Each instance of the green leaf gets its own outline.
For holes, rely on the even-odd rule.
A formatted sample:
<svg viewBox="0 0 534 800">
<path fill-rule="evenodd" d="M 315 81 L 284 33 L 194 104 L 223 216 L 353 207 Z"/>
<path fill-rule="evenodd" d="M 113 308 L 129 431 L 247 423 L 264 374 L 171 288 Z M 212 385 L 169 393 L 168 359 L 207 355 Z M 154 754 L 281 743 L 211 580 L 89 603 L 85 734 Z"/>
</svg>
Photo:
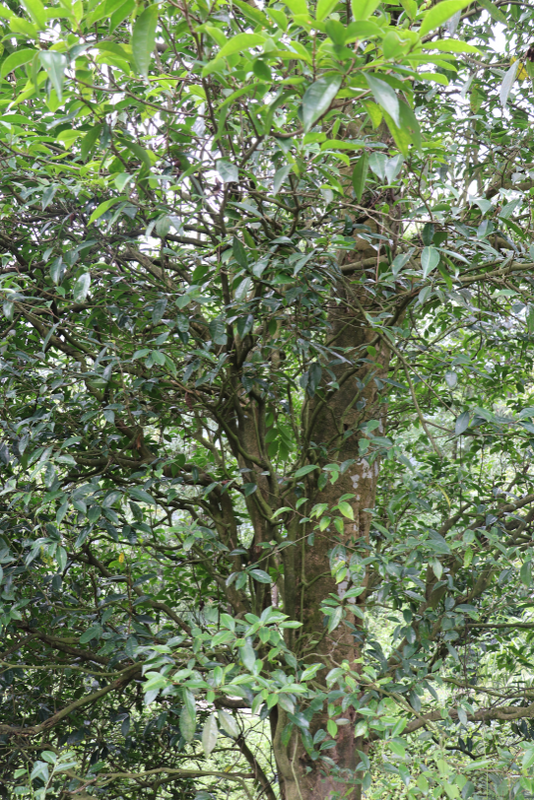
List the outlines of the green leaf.
<svg viewBox="0 0 534 800">
<path fill-rule="evenodd" d="M 86 643 L 94 639 L 100 639 L 102 635 L 103 631 L 102 627 L 99 623 L 95 623 L 80 636 L 80 644 Z"/>
<path fill-rule="evenodd" d="M 337 628 L 342 618 L 343 612 L 343 606 L 337 606 L 329 617 L 328 626 L 328 633 L 332 632 L 336 628 Z"/>
<path fill-rule="evenodd" d="M 380 4 L 381 0 L 351 0 L 351 5 L 353 16 L 355 21 L 366 20 L 373 14 Z"/>
<path fill-rule="evenodd" d="M 233 716 L 226 711 L 222 709 L 218 711 L 218 717 L 221 727 L 225 730 L 227 734 L 233 738 L 237 738 L 240 733 L 239 725 Z"/>
<path fill-rule="evenodd" d="M 423 248 L 421 255 L 421 261 L 423 272 L 423 277 L 425 278 L 438 266 L 440 259 L 440 253 L 434 246 L 427 246 Z"/>
<path fill-rule="evenodd" d="M 30 62 L 35 56 L 38 51 L 34 49 L 26 48 L 16 50 L 6 57 L 2 63 L 0 69 L 0 77 L 4 77 L 18 67 Z"/>
<path fill-rule="evenodd" d="M 230 39 L 221 49 L 218 54 L 217 58 L 224 58 L 239 52 L 247 53 L 251 48 L 263 45 L 265 41 L 265 37 L 259 34 L 240 33 Z"/>
<path fill-rule="evenodd" d="M 184 705 L 180 713 L 179 720 L 179 725 L 180 731 L 186 742 L 190 742 L 193 740 L 196 730 L 196 713 L 191 713 L 191 710 Z"/>
<path fill-rule="evenodd" d="M 480 49 L 469 43 L 456 39 L 450 38 L 431 42 L 423 46 L 423 49 L 428 50 L 436 49 L 443 52 L 466 53 L 471 53 L 480 55 L 481 53 Z"/>
<path fill-rule="evenodd" d="M 39 58 L 56 92 L 59 101 L 62 102 L 62 94 L 65 75 L 65 70 L 68 62 L 66 56 L 62 53 L 55 51 L 48 50 L 39 52 Z"/>
<path fill-rule="evenodd" d="M 87 296 L 91 283 L 91 278 L 90 273 L 84 273 L 79 276 L 74 285 L 73 290 L 73 298 L 76 303 L 83 303 Z"/>
<path fill-rule="evenodd" d="M 505 107 L 507 103 L 510 92 L 515 81 L 518 68 L 520 62 L 517 59 L 509 68 L 506 73 L 502 82 L 499 95 L 500 101 L 502 106 Z"/>
<path fill-rule="evenodd" d="M 250 638 L 246 638 L 245 645 L 239 648 L 240 657 L 244 665 L 249 671 L 253 670 L 256 660 L 256 655 L 251 643 Z"/>
<path fill-rule="evenodd" d="M 135 142 L 130 139 L 125 137 L 120 139 L 120 143 L 129 149 L 138 160 L 142 163 L 149 169 L 151 168 L 152 164 L 150 157 L 148 153 L 145 149 Z"/>
<path fill-rule="evenodd" d="M 345 517 L 349 519 L 354 520 L 354 512 L 352 506 L 348 502 L 344 501 L 338 504 L 338 508 Z"/>
<path fill-rule="evenodd" d="M 250 573 L 254 578 L 257 582 L 268 584 L 272 583 L 272 580 L 268 574 L 268 573 L 260 569 L 255 568 L 250 570 Z"/>
<path fill-rule="evenodd" d="M 489 13 L 494 20 L 502 24 L 506 27 L 509 27 L 509 22 L 505 14 L 490 0 L 479 0 L 480 5 L 489 12 Z"/>
<path fill-rule="evenodd" d="M 151 505 L 155 506 L 156 504 L 154 499 L 149 493 L 142 489 L 138 487 L 132 487 L 129 491 L 129 495 L 136 500 Z"/>
<path fill-rule="evenodd" d="M 98 139 L 102 132 L 103 127 L 102 124 L 97 124 L 90 129 L 85 135 L 81 141 L 80 146 L 81 158 L 86 161 Z"/>
<path fill-rule="evenodd" d="M 47 15 L 44 7 L 40 0 L 22 0 L 23 5 L 34 23 L 38 26 L 39 29 L 44 30 L 47 25 Z"/>
<path fill-rule="evenodd" d="M 455 424 L 455 435 L 460 435 L 469 427 L 470 421 L 470 415 L 468 411 L 466 411 L 461 414 L 458 417 Z"/>
<path fill-rule="evenodd" d="M 219 346 L 224 346 L 227 342 L 226 327 L 223 319 L 219 317 L 209 322 L 209 330 L 213 343 Z"/>
<path fill-rule="evenodd" d="M 449 389 L 453 389 L 457 385 L 458 379 L 457 372 L 450 370 L 445 372 L 445 380 L 449 388 Z"/>
<path fill-rule="evenodd" d="M 225 159 L 219 159 L 216 164 L 217 170 L 221 178 L 224 183 L 233 182 L 238 182 L 238 169 L 236 165 L 232 164 L 229 160 Z"/>
<path fill-rule="evenodd" d="M 520 571 L 520 577 L 521 581 L 526 587 L 530 587 L 532 584 L 532 565 L 531 561 L 525 561 L 522 565 Z"/>
<path fill-rule="evenodd" d="M 38 779 L 42 780 L 46 784 L 49 778 L 49 771 L 48 764 L 43 761 L 36 761 L 33 766 L 30 777 L 32 781 Z"/>
<path fill-rule="evenodd" d="M 310 473 L 315 470 L 319 469 L 320 468 L 316 465 L 307 465 L 298 469 L 295 473 L 294 477 L 296 478 L 300 478 Z"/>
<path fill-rule="evenodd" d="M 128 201 L 128 198 L 124 196 L 117 196 L 109 199 L 99 204 L 97 208 L 93 211 L 88 221 L 88 224 L 91 224 L 97 220 L 107 211 L 113 206 L 119 202 L 123 202 Z"/>
<path fill-rule="evenodd" d="M 319 79 L 309 86 L 303 97 L 301 106 L 303 126 L 305 131 L 309 131 L 316 121 L 329 109 L 332 102 L 335 98 L 340 88 L 342 80 L 341 76 L 337 75 L 330 75 Z"/>
<path fill-rule="evenodd" d="M 522 759 L 522 768 L 526 770 L 530 768 L 534 763 L 534 745 L 530 745 L 526 747 L 525 752 Z"/>
<path fill-rule="evenodd" d="M 352 175 L 352 182 L 356 197 L 359 203 L 361 202 L 369 170 L 369 157 L 367 151 L 364 151 L 354 167 Z"/>
<path fill-rule="evenodd" d="M 155 4 L 146 8 L 137 19 L 134 25 L 131 42 L 133 56 L 134 66 L 138 74 L 147 77 L 152 53 L 154 49 L 157 23 L 158 19 L 158 6 Z"/>
<path fill-rule="evenodd" d="M 406 753 L 406 745 L 403 739 L 397 738 L 393 738 L 395 739 L 388 740 L 388 744 L 393 753 L 398 756 L 404 757 Z"/>
<path fill-rule="evenodd" d="M 365 74 L 365 78 L 376 102 L 379 105 L 390 115 L 397 127 L 400 127 L 400 116 L 399 101 L 394 90 L 389 84 L 373 75 L 369 74 Z"/>
<path fill-rule="evenodd" d="M 308 13 L 308 8 L 306 0 L 283 0 L 285 4 L 290 10 L 294 16 L 307 15 Z"/>
<path fill-rule="evenodd" d="M 333 719 L 328 719 L 327 724 L 327 730 L 330 736 L 334 739 L 337 737 L 338 729 L 338 727 L 336 723 Z"/>
<path fill-rule="evenodd" d="M 158 691 L 167 687 L 169 683 L 169 679 L 164 675 L 158 672 L 151 671 L 147 672 L 145 676 L 147 679 L 143 686 L 143 690 L 146 695 L 147 692 Z"/>
<path fill-rule="evenodd" d="M 247 269 L 248 267 L 248 262 L 247 255 L 242 243 L 239 238 L 233 236 L 232 245 L 232 249 L 233 255 L 237 262 L 242 268 Z"/>
<path fill-rule="evenodd" d="M 320 21 L 324 20 L 334 9 L 338 5 L 339 0 L 318 0 L 316 11 L 316 19 Z"/>
<path fill-rule="evenodd" d="M 215 714 L 211 714 L 204 725 L 202 735 L 202 747 L 207 758 L 209 756 L 215 747 L 217 741 L 218 733 L 217 723 Z"/>
<path fill-rule="evenodd" d="M 168 302 L 166 297 L 157 300 L 153 308 L 151 321 L 153 325 L 157 325 L 163 318 Z"/>
<path fill-rule="evenodd" d="M 421 26 L 418 33 L 422 37 L 445 23 L 452 16 L 470 4 L 473 0 L 442 0 L 425 12 Z"/>
<path fill-rule="evenodd" d="M 273 183 L 273 196 L 277 196 L 276 195 L 287 177 L 290 173 L 292 169 L 292 165 L 285 165 L 277 170 L 275 173 Z"/>
<path fill-rule="evenodd" d="M 300 680 L 303 681 L 311 679 L 316 675 L 319 670 L 324 668 L 324 664 L 320 663 L 315 664 L 310 666 L 305 669 L 300 677 Z"/>
</svg>

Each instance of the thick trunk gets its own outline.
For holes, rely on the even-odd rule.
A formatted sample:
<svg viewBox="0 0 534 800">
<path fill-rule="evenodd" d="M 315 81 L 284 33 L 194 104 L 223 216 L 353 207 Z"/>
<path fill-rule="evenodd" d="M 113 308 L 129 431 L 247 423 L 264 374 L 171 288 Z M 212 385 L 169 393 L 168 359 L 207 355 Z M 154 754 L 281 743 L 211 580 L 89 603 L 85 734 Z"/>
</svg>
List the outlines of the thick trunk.
<svg viewBox="0 0 534 800">
<path fill-rule="evenodd" d="M 325 401 L 318 392 L 307 408 L 310 446 L 315 448 L 314 462 L 321 466 L 353 460 L 337 481 L 318 488 L 319 471 L 313 473 L 307 485 L 308 511 L 317 503 L 328 503 L 329 507 L 336 506 L 342 495 L 349 495 L 354 519 L 345 518 L 342 535 L 332 524 L 321 534 L 316 530 L 312 545 L 302 536 L 311 534 L 313 528 L 296 524 L 293 533 L 295 547 L 285 550 L 285 611 L 304 623 L 293 644 L 300 658 L 311 663 L 321 661 L 326 667 L 317 677 L 324 686 L 327 671 L 347 660 L 352 670 L 363 646 L 363 635 L 358 617 L 350 613 L 351 603 L 364 607 L 368 577 L 363 566 L 358 580 L 365 590 L 357 600 L 351 599 L 346 605 L 345 621 L 329 633 L 321 602 L 331 596 L 342 598 L 349 585 L 346 578 L 337 584 L 331 569 L 331 550 L 340 544 L 339 555 L 367 557 L 372 515 L 368 511 L 374 507 L 379 469 L 378 460 L 362 456 L 359 445 L 362 435 L 361 426 L 373 419 L 380 423 L 374 435 L 383 435 L 384 411 L 380 403 L 379 387 L 387 372 L 390 354 L 387 347 L 376 338 L 365 317 L 365 290 L 360 282 L 339 286 L 338 303 L 330 309 L 331 346 L 344 355 L 345 361 L 333 367 L 339 386 Z M 361 793 L 356 767 L 360 761 L 357 749 L 364 749 L 364 744 L 354 738 L 354 729 L 358 718 L 355 709 L 350 707 L 336 715 L 347 721 L 338 727 L 334 746 L 324 752 L 336 767 L 310 758 L 298 734 L 294 731 L 288 746 L 283 745 L 280 736 L 287 721 L 283 712 L 278 718 L 274 747 L 278 765 L 283 800 L 329 800 L 334 797 L 347 800 L 359 800 Z M 328 718 L 327 701 L 314 716 L 309 729 L 312 737 L 319 728 L 326 729 Z M 375 351 L 367 349 L 372 341 Z"/>
</svg>

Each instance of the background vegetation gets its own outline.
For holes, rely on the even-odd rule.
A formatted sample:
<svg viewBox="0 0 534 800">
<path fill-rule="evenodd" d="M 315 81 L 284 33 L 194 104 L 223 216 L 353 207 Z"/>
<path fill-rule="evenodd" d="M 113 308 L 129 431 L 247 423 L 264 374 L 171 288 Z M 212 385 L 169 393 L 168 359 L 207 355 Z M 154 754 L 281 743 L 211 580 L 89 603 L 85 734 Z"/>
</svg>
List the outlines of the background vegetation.
<svg viewBox="0 0 534 800">
<path fill-rule="evenodd" d="M 532 612 L 534 255 L 531 7 L 520 0 L 347 1 L 164 0 L 150 5 L 134 0 L 6 0 L 0 7 L 3 49 L 0 59 L 0 429 L 0 796 L 33 798 L 333 800 L 337 798 L 528 798 L 534 791 L 533 617 Z"/>
</svg>

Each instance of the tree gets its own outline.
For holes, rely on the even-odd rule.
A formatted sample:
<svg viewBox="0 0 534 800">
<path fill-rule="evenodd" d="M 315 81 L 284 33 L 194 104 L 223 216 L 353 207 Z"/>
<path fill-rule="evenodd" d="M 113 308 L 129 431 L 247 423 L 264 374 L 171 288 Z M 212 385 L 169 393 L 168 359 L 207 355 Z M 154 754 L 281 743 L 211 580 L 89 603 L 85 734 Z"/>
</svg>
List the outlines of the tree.
<svg viewBox="0 0 534 800">
<path fill-rule="evenodd" d="M 266 4 L 196 0 L 144 5 L 127 1 L 6 2 L 0 9 L 4 40 L 0 102 L 2 295 L 0 552 L 2 651 L 0 657 L 0 786 L 4 796 L 142 798 L 256 797 L 289 800 L 377 797 L 489 797 L 491 792 L 521 798 L 533 790 L 531 525 L 534 519 L 532 374 L 534 253 L 532 249 L 531 8 L 520 2 L 444 0 L 435 4 L 288 0 Z"/>
</svg>

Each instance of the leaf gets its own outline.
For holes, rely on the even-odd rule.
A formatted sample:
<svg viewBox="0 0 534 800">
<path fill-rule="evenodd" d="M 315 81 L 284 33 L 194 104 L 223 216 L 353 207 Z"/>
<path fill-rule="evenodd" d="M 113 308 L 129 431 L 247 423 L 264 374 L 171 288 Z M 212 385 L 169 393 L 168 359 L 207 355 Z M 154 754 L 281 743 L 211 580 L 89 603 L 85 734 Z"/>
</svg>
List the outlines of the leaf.
<svg viewBox="0 0 534 800">
<path fill-rule="evenodd" d="M 241 33 L 231 38 L 221 49 L 218 54 L 217 58 L 224 58 L 238 52 L 247 53 L 251 48 L 263 45 L 265 41 L 265 37 L 259 34 Z"/>
<path fill-rule="evenodd" d="M 316 19 L 320 21 L 324 20 L 334 9 L 338 5 L 339 0 L 318 0 L 316 10 Z"/>
<path fill-rule="evenodd" d="M 520 569 L 520 577 L 521 581 L 526 587 L 530 587 L 532 584 L 532 565 L 531 561 L 525 561 L 522 565 Z"/>
<path fill-rule="evenodd" d="M 254 577 L 254 579 L 261 583 L 268 584 L 272 583 L 272 580 L 268 573 L 260 569 L 255 568 L 250 570 L 250 574 Z"/>
<path fill-rule="evenodd" d="M 149 70 L 151 56 L 155 46 L 155 40 L 158 17 L 158 6 L 154 4 L 146 8 L 137 19 L 134 25 L 131 42 L 134 66 L 138 74 L 146 78 Z"/>
<path fill-rule="evenodd" d="M 455 424 L 455 435 L 460 435 L 469 427 L 470 421 L 470 415 L 468 411 L 466 411 L 461 414 L 458 417 Z"/>
<path fill-rule="evenodd" d="M 217 721 L 216 720 L 215 714 L 211 714 L 204 725 L 202 735 L 202 747 L 207 758 L 209 756 L 215 747 L 218 735 Z"/>
<path fill-rule="evenodd" d="M 196 713 L 193 699 L 193 708 L 192 708 L 186 704 L 182 708 L 179 719 L 179 725 L 180 731 L 186 742 L 190 742 L 193 740 L 196 730 Z"/>
<path fill-rule="evenodd" d="M 97 220 L 107 211 L 114 205 L 119 202 L 123 202 L 128 200 L 128 198 L 123 196 L 116 196 L 105 201 L 99 204 L 95 210 L 92 213 L 88 221 L 88 224 L 91 224 Z"/>
<path fill-rule="evenodd" d="M 345 517 L 349 519 L 354 520 L 354 512 L 352 506 L 347 502 L 343 501 L 338 504 L 338 508 Z"/>
<path fill-rule="evenodd" d="M 399 101 L 393 88 L 386 82 L 370 74 L 365 74 L 365 78 L 370 89 L 377 104 L 381 106 L 391 117 L 398 128 L 401 124 L 400 119 L 400 114 Z"/>
<path fill-rule="evenodd" d="M 452 39 L 444 39 L 431 42 L 423 46 L 423 49 L 428 50 L 436 49 L 443 52 L 466 53 L 471 53 L 480 55 L 481 51 L 473 45 L 466 42 L 450 38 Z"/>
<path fill-rule="evenodd" d="M 329 108 L 340 88 L 342 80 L 341 76 L 337 75 L 330 75 L 319 79 L 309 86 L 304 94 L 301 108 L 303 125 L 305 132 L 309 131 L 314 124 Z"/>
<path fill-rule="evenodd" d="M 352 182 L 356 198 L 360 203 L 364 192 L 364 191 L 369 169 L 369 155 L 365 150 L 354 167 L 352 175 Z"/>
<path fill-rule="evenodd" d="M 502 24 L 506 27 L 509 27 L 509 23 L 507 18 L 499 8 L 490 0 L 479 0 L 480 5 L 489 12 L 489 13 L 494 20 Z"/>
<path fill-rule="evenodd" d="M 85 135 L 81 141 L 80 148 L 81 155 L 83 160 L 86 161 L 101 133 L 103 127 L 101 123 L 92 127 Z"/>
<path fill-rule="evenodd" d="M 276 170 L 273 181 L 273 196 L 276 196 L 279 190 L 292 169 L 292 165 L 286 165 Z"/>
<path fill-rule="evenodd" d="M 369 164 L 370 168 L 382 181 L 385 177 L 385 172 L 387 164 L 387 156 L 382 153 L 373 152 L 369 159 Z"/>
<path fill-rule="evenodd" d="M 240 730 L 236 720 L 233 716 L 226 711 L 222 709 L 218 711 L 218 717 L 221 727 L 225 730 L 227 734 L 233 738 L 237 738 L 239 736 Z"/>
<path fill-rule="evenodd" d="M 388 744 L 393 753 L 398 756 L 404 757 L 406 753 L 406 749 L 405 744 L 400 738 L 395 738 L 387 741 Z"/>
<path fill-rule="evenodd" d="M 42 198 L 41 205 L 42 210 L 45 210 L 52 201 L 59 187 L 53 184 L 48 186 L 47 186 L 43 192 Z"/>
<path fill-rule="evenodd" d="M 440 259 L 439 251 L 434 246 L 425 246 L 422 251 L 421 256 L 421 262 L 423 270 L 423 277 L 425 278 L 438 266 Z"/>
<path fill-rule="evenodd" d="M 448 370 L 445 374 L 445 380 L 449 388 L 449 389 L 453 389 L 457 385 L 458 377 L 456 371 Z"/>
<path fill-rule="evenodd" d="M 473 0 L 442 0 L 428 10 L 424 15 L 422 23 L 419 32 L 420 37 L 424 36 L 434 29 L 439 27 L 445 23 L 452 16 L 470 4 Z"/>
<path fill-rule="evenodd" d="M 167 306 L 167 298 L 159 298 L 156 302 L 153 309 L 152 314 L 151 320 L 153 325 L 157 325 L 163 317 Z"/>
<path fill-rule="evenodd" d="M 216 164 L 217 171 L 219 175 L 224 183 L 233 182 L 238 182 L 238 167 L 226 159 L 219 159 Z"/>
<path fill-rule="evenodd" d="M 522 768 L 526 770 L 530 768 L 534 763 L 534 745 L 529 745 L 525 750 L 522 761 Z"/>
<path fill-rule="evenodd" d="M 4 77 L 18 67 L 30 62 L 35 56 L 38 51 L 34 49 L 22 48 L 15 51 L 6 57 L 2 63 L 0 70 L 0 77 Z"/>
<path fill-rule="evenodd" d="M 305 15 L 308 13 L 308 9 L 306 0 L 284 0 L 285 5 L 289 8 L 293 15 Z"/>
<path fill-rule="evenodd" d="M 251 643 L 250 638 L 246 638 L 245 645 L 239 648 L 240 657 L 244 665 L 249 671 L 253 671 L 254 666 L 256 661 L 256 655 Z"/>
<path fill-rule="evenodd" d="M 343 608 L 341 605 L 336 607 L 332 614 L 329 616 L 328 627 L 328 633 L 332 632 L 339 624 L 342 618 L 343 612 Z"/>
<path fill-rule="evenodd" d="M 252 285 L 252 279 L 249 277 L 245 277 L 239 284 L 235 291 L 234 298 L 238 300 L 246 299 L 248 293 Z"/>
<path fill-rule="evenodd" d="M 150 157 L 148 153 L 145 149 L 135 142 L 129 138 L 125 137 L 119 139 L 120 143 L 129 149 L 136 158 L 149 169 L 151 168 L 152 164 Z"/>
<path fill-rule="evenodd" d="M 76 303 L 83 303 L 85 300 L 89 291 L 90 286 L 91 282 L 91 278 L 90 273 L 84 273 L 79 276 L 74 285 L 73 290 L 73 298 Z"/>
<path fill-rule="evenodd" d="M 399 154 L 387 160 L 385 171 L 385 176 L 388 183 L 391 184 L 394 182 L 401 170 L 404 162 L 404 158 L 402 154 Z"/>
<path fill-rule="evenodd" d="M 156 504 L 154 499 L 149 493 L 142 489 L 138 487 L 134 487 L 129 490 L 129 495 L 136 500 L 145 503 L 155 506 Z"/>
<path fill-rule="evenodd" d="M 307 465 L 298 469 L 295 473 L 294 477 L 296 478 L 300 478 L 306 475 L 319 468 L 317 465 Z"/>
<path fill-rule="evenodd" d="M 505 107 L 507 103 L 509 95 L 516 78 L 517 70 L 519 65 L 519 61 L 514 61 L 507 71 L 502 82 L 499 95 L 500 101 L 502 106 Z"/>
<path fill-rule="evenodd" d="M 233 236 L 232 245 L 232 252 L 234 257 L 237 262 L 242 268 L 247 269 L 248 267 L 248 261 L 246 252 L 244 247 L 242 243 L 239 238 Z"/>
<path fill-rule="evenodd" d="M 32 769 L 30 776 L 31 780 L 40 779 L 46 784 L 49 778 L 49 771 L 48 764 L 43 761 L 36 761 Z"/>
<path fill-rule="evenodd" d="M 213 343 L 219 346 L 224 346 L 227 342 L 227 338 L 225 325 L 224 320 L 220 317 L 218 317 L 213 320 L 211 320 L 208 326 L 209 330 Z"/>
<path fill-rule="evenodd" d="M 39 52 L 39 58 L 56 92 L 59 101 L 62 102 L 62 93 L 66 67 L 68 62 L 66 56 L 62 53 L 55 51 L 48 50 Z"/>
<path fill-rule="evenodd" d="M 47 15 L 44 7 L 40 0 L 22 0 L 23 5 L 34 23 L 43 31 L 47 25 Z"/>
<path fill-rule="evenodd" d="M 99 623 L 95 623 L 81 635 L 79 640 L 81 644 L 87 643 L 93 639 L 100 639 L 102 635 L 103 631 L 102 627 Z"/>
<path fill-rule="evenodd" d="M 351 0 L 352 13 L 355 21 L 366 20 L 371 16 L 380 4 L 381 0 Z"/>
</svg>

